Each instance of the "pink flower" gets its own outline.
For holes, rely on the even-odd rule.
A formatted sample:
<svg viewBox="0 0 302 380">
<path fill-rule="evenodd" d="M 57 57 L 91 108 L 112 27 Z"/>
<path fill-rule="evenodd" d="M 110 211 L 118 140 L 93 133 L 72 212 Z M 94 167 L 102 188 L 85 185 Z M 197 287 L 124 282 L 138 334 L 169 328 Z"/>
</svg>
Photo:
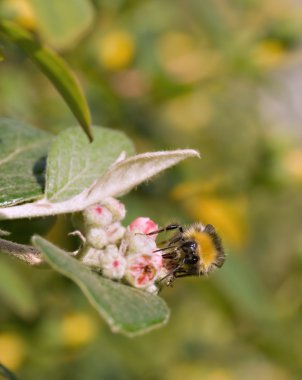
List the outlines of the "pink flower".
<svg viewBox="0 0 302 380">
<path fill-rule="evenodd" d="M 139 288 L 147 288 L 154 284 L 161 270 L 162 266 L 162 258 L 160 254 L 156 253 L 150 254 L 139 254 L 131 255 L 127 257 L 127 265 L 126 269 L 125 278 L 132 286 Z"/>
<path fill-rule="evenodd" d="M 126 260 L 120 253 L 118 249 L 115 245 L 108 245 L 105 249 L 103 254 L 100 258 L 101 269 L 104 276 L 113 279 L 120 279 L 124 276 L 126 265 Z"/>
<path fill-rule="evenodd" d="M 158 229 L 157 225 L 149 218 L 139 217 L 132 222 L 128 228 L 128 230 L 125 235 L 126 254 L 127 264 L 125 276 L 126 281 L 134 287 L 147 289 L 152 287 L 162 269 L 162 257 L 160 253 L 155 251 L 159 248 L 157 248 L 154 235 L 149 236 L 148 233 Z"/>
<path fill-rule="evenodd" d="M 130 224 L 129 229 L 131 232 L 136 233 L 148 234 L 152 232 L 157 230 L 158 228 L 157 224 L 149 218 L 147 217 L 138 217 Z M 149 235 L 155 240 L 157 236 L 157 234 L 153 234 L 155 235 Z"/>
</svg>

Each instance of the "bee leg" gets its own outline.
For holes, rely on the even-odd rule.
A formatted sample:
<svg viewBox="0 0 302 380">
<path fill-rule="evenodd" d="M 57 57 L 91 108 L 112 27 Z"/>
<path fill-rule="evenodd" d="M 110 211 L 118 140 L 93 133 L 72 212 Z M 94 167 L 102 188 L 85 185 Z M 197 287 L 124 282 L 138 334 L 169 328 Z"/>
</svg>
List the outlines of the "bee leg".
<svg viewBox="0 0 302 380">
<path fill-rule="evenodd" d="M 169 279 L 166 281 L 166 285 L 171 287 L 172 286 L 175 279 L 177 277 L 176 274 L 180 269 L 181 266 L 179 265 L 175 267 L 177 268 L 172 269 L 168 274 L 159 280 L 159 282 L 163 282 L 164 280 Z"/>
<path fill-rule="evenodd" d="M 177 278 L 191 276 L 195 275 L 194 273 L 182 272 L 176 272 L 174 275 L 175 278 Z"/>
<path fill-rule="evenodd" d="M 171 273 L 169 273 L 165 276 L 159 280 L 159 283 L 163 283 L 166 279 L 167 280 L 165 284 L 170 287 L 174 285 L 173 284 L 175 278 L 173 272 Z"/>
<path fill-rule="evenodd" d="M 162 257 L 165 259 L 177 259 L 178 257 L 177 251 L 175 250 L 170 252 L 164 253 L 163 252 Z"/>
<path fill-rule="evenodd" d="M 183 227 L 181 225 L 177 224 L 171 224 L 165 227 L 151 232 L 145 235 L 151 235 L 156 234 L 167 231 L 178 229 L 180 233 L 183 233 Z"/>
<path fill-rule="evenodd" d="M 173 277 L 172 275 L 168 280 L 166 284 L 168 287 L 173 287 L 173 283 L 175 279 L 174 275 Z"/>
<path fill-rule="evenodd" d="M 174 248 L 176 248 L 179 246 L 169 246 L 171 245 L 161 248 L 157 249 L 158 250 L 153 251 L 153 253 L 156 252 L 164 251 L 166 250 L 170 250 Z M 175 251 L 176 250 L 172 251 L 175 252 Z"/>
<path fill-rule="evenodd" d="M 184 241 L 184 240 L 181 234 L 177 234 L 174 238 L 162 241 L 161 241 L 156 245 L 163 247 L 163 248 L 156 250 L 159 251 L 176 248 L 179 246 L 174 244 L 180 241 Z"/>
<path fill-rule="evenodd" d="M 160 286 L 160 290 L 161 290 L 163 285 L 165 285 L 169 287 L 173 287 L 174 277 L 170 275 L 168 275 L 162 278 L 158 281 L 158 285 Z"/>
<path fill-rule="evenodd" d="M 169 240 L 168 239 L 169 244 L 173 244 L 178 242 L 180 241 L 184 241 L 184 239 L 182 235 L 182 233 L 181 233 L 179 234 L 178 234 L 173 238 Z"/>
</svg>

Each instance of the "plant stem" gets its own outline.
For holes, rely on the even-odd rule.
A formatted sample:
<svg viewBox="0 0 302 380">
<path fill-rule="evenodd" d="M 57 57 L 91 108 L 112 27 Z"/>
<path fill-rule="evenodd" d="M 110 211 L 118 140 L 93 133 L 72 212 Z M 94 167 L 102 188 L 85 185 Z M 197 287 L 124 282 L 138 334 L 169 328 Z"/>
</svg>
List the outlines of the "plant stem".
<svg viewBox="0 0 302 380">
<path fill-rule="evenodd" d="M 0 253 L 2 253 L 13 257 L 29 265 L 34 266 L 40 266 L 45 263 L 39 251 L 35 248 L 33 246 L 20 244 L 6 240 L 2 239 L 0 239 Z"/>
</svg>

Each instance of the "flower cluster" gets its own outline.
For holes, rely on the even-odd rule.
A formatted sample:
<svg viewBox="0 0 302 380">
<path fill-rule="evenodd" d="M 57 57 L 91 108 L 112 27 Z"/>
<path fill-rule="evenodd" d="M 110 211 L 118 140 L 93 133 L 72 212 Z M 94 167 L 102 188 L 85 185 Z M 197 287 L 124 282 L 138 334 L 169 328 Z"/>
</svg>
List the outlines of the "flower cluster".
<svg viewBox="0 0 302 380">
<path fill-rule="evenodd" d="M 90 206 L 82 214 L 75 214 L 73 220 L 75 225 L 79 230 L 83 240 L 83 244 L 78 253 L 78 258 L 85 264 L 97 271 L 101 272 L 103 276 L 107 277 L 114 280 L 121 280 L 137 288 L 140 288 L 153 293 L 157 293 L 158 289 L 156 285 L 156 281 L 165 276 L 161 254 L 157 251 L 156 238 L 156 234 L 148 235 L 147 234 L 158 229 L 158 227 L 151 219 L 144 217 L 136 218 L 126 229 L 121 223 L 125 216 L 126 211 L 124 205 L 114 198 L 107 198 L 101 203 Z"/>
</svg>

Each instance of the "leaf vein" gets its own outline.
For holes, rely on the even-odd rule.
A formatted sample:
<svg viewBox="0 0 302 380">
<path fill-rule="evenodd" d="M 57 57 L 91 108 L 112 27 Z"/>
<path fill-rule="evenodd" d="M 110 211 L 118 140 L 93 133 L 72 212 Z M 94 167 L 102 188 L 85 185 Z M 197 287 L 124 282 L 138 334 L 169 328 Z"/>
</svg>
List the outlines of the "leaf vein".
<svg viewBox="0 0 302 380">
<path fill-rule="evenodd" d="M 41 144 L 46 142 L 46 140 L 42 141 L 40 141 L 37 143 L 32 144 L 22 147 L 19 146 L 19 140 L 20 142 L 19 138 L 16 145 L 16 149 L 6 157 L 1 160 L 0 161 L 0 166 L 5 164 L 10 161 L 14 159 L 17 155 L 29 150 L 36 148 L 36 147 L 41 145 Z"/>
</svg>

